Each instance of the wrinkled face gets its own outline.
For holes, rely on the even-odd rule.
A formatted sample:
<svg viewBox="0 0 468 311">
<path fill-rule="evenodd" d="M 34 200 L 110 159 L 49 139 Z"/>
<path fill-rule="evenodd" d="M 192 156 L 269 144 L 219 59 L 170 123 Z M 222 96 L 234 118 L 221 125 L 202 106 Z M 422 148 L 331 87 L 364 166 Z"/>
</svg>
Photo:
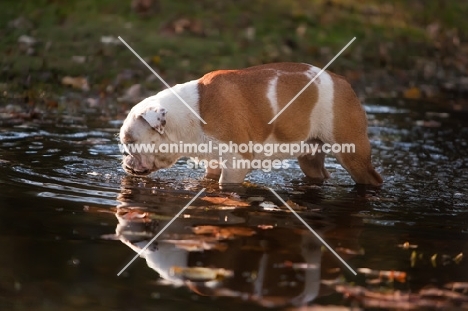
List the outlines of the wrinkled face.
<svg viewBox="0 0 468 311">
<path fill-rule="evenodd" d="M 147 175 L 159 169 L 169 167 L 175 163 L 180 156 L 173 154 L 156 152 L 161 143 L 170 143 L 165 132 L 167 111 L 147 99 L 134 107 L 125 120 L 120 130 L 120 140 L 123 157 L 122 168 L 129 174 L 139 176 Z"/>
</svg>

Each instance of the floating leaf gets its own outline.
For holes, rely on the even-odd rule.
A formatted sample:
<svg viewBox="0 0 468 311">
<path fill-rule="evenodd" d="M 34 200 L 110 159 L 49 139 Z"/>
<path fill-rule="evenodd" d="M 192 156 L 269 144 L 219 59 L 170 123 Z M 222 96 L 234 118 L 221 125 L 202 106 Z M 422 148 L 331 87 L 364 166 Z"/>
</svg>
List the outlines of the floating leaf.
<svg viewBox="0 0 468 311">
<path fill-rule="evenodd" d="M 459 290 L 468 291 L 468 282 L 452 282 L 454 283 L 449 283 L 443 286 L 446 288 L 448 288 L 454 290 Z"/>
<path fill-rule="evenodd" d="M 217 241 L 191 240 L 166 240 L 164 241 L 173 244 L 178 248 L 186 250 L 190 252 L 209 250 L 213 250 L 224 251 L 227 249 L 227 245 L 223 243 L 220 243 Z"/>
<path fill-rule="evenodd" d="M 421 98 L 421 91 L 419 88 L 415 87 L 413 87 L 406 89 L 403 93 L 403 97 L 409 99 L 417 99 Z"/>
<path fill-rule="evenodd" d="M 192 229 L 195 234 L 204 235 L 210 235 L 214 236 L 218 239 L 228 239 L 233 238 L 237 236 L 251 236 L 257 233 L 253 229 L 246 227 L 230 227 L 208 226 L 197 226 Z"/>
<path fill-rule="evenodd" d="M 271 229 L 275 228 L 271 225 L 258 225 L 257 227 L 264 230 Z"/>
<path fill-rule="evenodd" d="M 413 251 L 411 254 L 410 259 L 411 267 L 414 267 L 416 263 L 417 258 L 417 254 L 416 251 Z"/>
<path fill-rule="evenodd" d="M 215 204 L 220 205 L 236 206 L 241 207 L 249 206 L 250 205 L 246 202 L 234 200 L 230 199 L 226 197 L 203 197 L 202 200 Z"/>
<path fill-rule="evenodd" d="M 336 250 L 337 251 L 344 254 L 355 255 L 364 255 L 365 253 L 364 249 L 362 248 L 358 250 L 348 249 L 350 248 L 337 247 Z"/>
<path fill-rule="evenodd" d="M 366 275 L 379 277 L 380 279 L 384 278 L 390 280 L 388 281 L 393 281 L 395 280 L 399 282 L 403 283 L 406 281 L 407 273 L 403 271 L 389 270 L 390 271 L 384 270 L 374 270 L 367 268 L 359 268 L 358 271 L 359 272 Z"/>
<path fill-rule="evenodd" d="M 186 267 L 174 266 L 170 268 L 170 274 L 177 277 L 192 281 L 204 281 L 221 280 L 227 277 L 230 277 L 234 275 L 232 271 L 224 269 L 209 268 L 203 267 Z"/>
<path fill-rule="evenodd" d="M 456 264 L 458 264 L 462 261 L 463 257 L 463 253 L 460 253 L 453 258 L 453 259 Z"/>
<path fill-rule="evenodd" d="M 418 247 L 418 245 L 414 245 L 409 243 L 410 242 L 405 242 L 402 244 L 398 244 L 397 246 L 404 249 L 414 249 Z"/>
</svg>

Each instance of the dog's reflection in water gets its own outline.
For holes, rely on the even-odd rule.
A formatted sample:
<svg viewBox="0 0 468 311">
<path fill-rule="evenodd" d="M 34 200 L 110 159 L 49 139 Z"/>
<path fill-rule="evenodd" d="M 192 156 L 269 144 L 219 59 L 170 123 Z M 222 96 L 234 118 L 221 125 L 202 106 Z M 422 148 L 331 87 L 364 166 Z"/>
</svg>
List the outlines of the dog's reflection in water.
<svg viewBox="0 0 468 311">
<path fill-rule="evenodd" d="M 142 253 L 149 267 L 156 271 L 165 280 L 176 286 L 186 286 L 200 295 L 238 297 L 243 300 L 250 300 L 262 305 L 272 307 L 290 304 L 303 305 L 313 300 L 319 294 L 321 271 L 321 247 L 311 233 L 297 228 L 286 227 L 284 217 L 265 219 L 265 214 L 251 217 L 241 217 L 230 211 L 217 211 L 220 215 L 216 218 L 225 220 L 215 223 L 212 217 L 204 221 L 192 209 L 183 216 L 178 219 L 153 243 Z M 124 204 L 117 208 L 116 214 L 118 221 L 116 235 L 121 241 L 137 253 L 170 221 L 171 217 L 157 212 L 149 212 Z"/>
</svg>

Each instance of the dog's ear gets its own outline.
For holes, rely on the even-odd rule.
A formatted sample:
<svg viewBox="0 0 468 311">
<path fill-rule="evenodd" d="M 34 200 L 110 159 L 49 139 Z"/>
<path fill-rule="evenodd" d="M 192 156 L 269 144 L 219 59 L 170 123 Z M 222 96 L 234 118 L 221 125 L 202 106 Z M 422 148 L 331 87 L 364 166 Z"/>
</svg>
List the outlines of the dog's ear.
<svg viewBox="0 0 468 311">
<path fill-rule="evenodd" d="M 166 123 L 166 117 L 167 111 L 165 108 L 161 108 L 149 107 L 146 110 L 139 115 L 141 117 L 155 130 L 161 134 L 164 134 L 164 131 Z"/>
</svg>

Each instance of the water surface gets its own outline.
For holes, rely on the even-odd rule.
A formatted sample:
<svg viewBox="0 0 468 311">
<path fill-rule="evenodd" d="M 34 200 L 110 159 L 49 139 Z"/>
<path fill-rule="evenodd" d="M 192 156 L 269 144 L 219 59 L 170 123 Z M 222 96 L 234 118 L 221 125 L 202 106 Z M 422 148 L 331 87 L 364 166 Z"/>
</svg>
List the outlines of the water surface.
<svg viewBox="0 0 468 311">
<path fill-rule="evenodd" d="M 237 195 L 220 191 L 215 184 L 201 180 L 204 172 L 186 168 L 183 160 L 170 169 L 158 172 L 148 178 L 127 177 L 120 167 L 120 156 L 116 137 L 122 117 L 101 118 L 100 114 L 90 112 L 78 117 L 58 115 L 39 120 L 16 122 L 4 117 L 0 131 L 0 250 L 0 307 L 6 310 L 178 310 L 185 308 L 192 310 L 260 310 L 268 307 L 327 306 L 346 306 L 407 309 L 425 306 L 440 308 L 468 308 L 468 201 L 466 191 L 468 180 L 468 116 L 458 113 L 441 113 L 428 104 L 385 102 L 369 102 L 366 108 L 369 120 L 369 134 L 373 147 L 373 162 L 386 181 L 381 189 L 363 189 L 355 187 L 350 177 L 330 156 L 325 165 L 333 177 L 322 186 L 311 185 L 304 180 L 296 162 L 291 169 L 265 173 L 257 171 L 250 174 L 243 193 Z M 354 275 L 301 224 L 266 187 L 274 188 L 359 275 Z M 121 275 L 116 275 L 202 187 L 208 189 Z"/>
</svg>

